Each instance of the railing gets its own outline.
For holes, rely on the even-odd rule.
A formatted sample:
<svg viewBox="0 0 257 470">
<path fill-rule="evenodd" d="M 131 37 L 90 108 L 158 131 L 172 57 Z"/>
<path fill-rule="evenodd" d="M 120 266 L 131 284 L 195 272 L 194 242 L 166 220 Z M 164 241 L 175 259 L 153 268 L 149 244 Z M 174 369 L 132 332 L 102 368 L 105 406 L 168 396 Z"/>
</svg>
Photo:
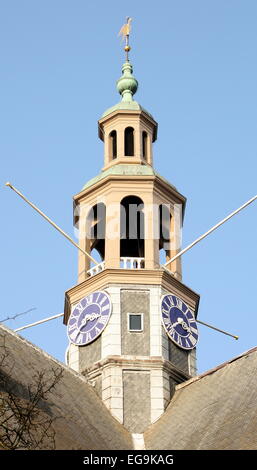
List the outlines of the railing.
<svg viewBox="0 0 257 470">
<path fill-rule="evenodd" d="M 145 263 L 144 265 L 145 260 L 144 258 L 134 257 L 121 257 L 120 260 L 120 268 L 125 269 L 143 269 L 145 265 Z"/>
<path fill-rule="evenodd" d="M 96 265 L 87 271 L 87 274 L 92 277 L 93 276 L 97 274 L 105 269 L 105 261 L 102 262 Z"/>
<path fill-rule="evenodd" d="M 120 260 L 120 268 L 123 269 L 144 269 L 145 265 L 145 260 L 144 258 L 134 257 L 121 257 Z M 87 274 L 91 277 L 97 274 L 105 269 L 105 261 L 102 261 L 102 262 L 96 265 L 87 271 Z"/>
</svg>

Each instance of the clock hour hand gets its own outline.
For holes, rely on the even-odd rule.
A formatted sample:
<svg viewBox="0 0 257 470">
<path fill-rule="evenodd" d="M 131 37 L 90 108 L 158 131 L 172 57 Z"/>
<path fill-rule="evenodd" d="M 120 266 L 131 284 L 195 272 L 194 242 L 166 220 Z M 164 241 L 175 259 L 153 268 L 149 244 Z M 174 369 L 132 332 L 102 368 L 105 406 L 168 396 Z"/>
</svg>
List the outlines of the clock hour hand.
<svg viewBox="0 0 257 470">
<path fill-rule="evenodd" d="M 176 321 L 173 325 L 172 324 L 173 328 L 178 325 L 180 325 L 184 330 L 189 332 L 191 331 L 187 324 L 183 319 L 184 318 L 178 317 L 177 322 Z"/>
<path fill-rule="evenodd" d="M 92 321 L 100 317 L 101 315 L 97 313 L 94 313 L 86 315 L 84 319 L 82 321 L 80 326 L 78 330 L 77 337 L 78 335 L 87 323 L 88 321 Z"/>
</svg>

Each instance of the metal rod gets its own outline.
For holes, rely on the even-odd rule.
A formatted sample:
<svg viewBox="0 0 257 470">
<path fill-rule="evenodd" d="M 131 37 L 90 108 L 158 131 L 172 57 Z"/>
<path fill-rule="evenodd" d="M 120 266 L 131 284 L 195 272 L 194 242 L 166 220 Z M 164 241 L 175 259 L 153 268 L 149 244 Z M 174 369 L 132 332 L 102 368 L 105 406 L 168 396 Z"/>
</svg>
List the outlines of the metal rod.
<svg viewBox="0 0 257 470">
<path fill-rule="evenodd" d="M 67 239 L 77 248 L 85 255 L 95 264 L 97 265 L 98 263 L 91 255 L 84 250 L 75 242 L 74 242 L 72 238 L 67 234 L 45 214 L 31 202 L 18 190 L 9 182 L 8 181 L 5 185 L 9 187 L 14 191 L 26 202 L 34 209 L 43 217 L 57 230 Z"/>
<path fill-rule="evenodd" d="M 173 262 L 178 258 L 180 257 L 186 252 L 215 230 L 243 209 L 257 199 L 257 195 L 256 195 L 236 210 L 234 211 L 221 221 L 205 233 L 202 235 L 189 245 L 173 257 L 164 264 L 163 267 L 165 267 Z"/>
<path fill-rule="evenodd" d="M 48 321 L 50 321 L 60 317 L 64 315 L 65 314 L 61 313 L 38 321 L 13 330 L 16 332 L 44 323 Z M 199 320 L 195 320 L 196 322 L 212 329 L 216 331 L 220 332 L 224 334 L 232 337 L 237 340 L 239 339 L 239 336 L 235 335 L 233 335 L 225 331 L 211 325 Z"/>
<path fill-rule="evenodd" d="M 233 335 L 225 331 L 215 327 L 211 325 L 206 323 L 199 320 L 194 320 L 198 323 L 208 327 L 212 329 L 222 333 L 226 335 L 230 336 L 237 340 L 239 339 L 239 336 L 235 335 Z"/>
<path fill-rule="evenodd" d="M 20 327 L 16 329 L 14 329 L 14 332 L 16 332 L 32 327 L 46 322 L 60 317 L 64 315 L 64 313 L 60 313 L 62 314 L 58 314 L 51 317 L 46 318 L 30 324 L 26 325 L 22 327 Z"/>
</svg>

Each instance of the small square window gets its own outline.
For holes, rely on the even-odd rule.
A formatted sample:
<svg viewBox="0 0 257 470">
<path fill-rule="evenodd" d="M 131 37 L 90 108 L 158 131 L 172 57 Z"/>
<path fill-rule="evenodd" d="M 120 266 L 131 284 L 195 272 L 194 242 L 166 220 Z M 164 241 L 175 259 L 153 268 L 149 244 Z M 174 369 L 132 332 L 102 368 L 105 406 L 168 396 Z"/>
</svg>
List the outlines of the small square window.
<svg viewBox="0 0 257 470">
<path fill-rule="evenodd" d="M 143 314 L 133 314 L 129 313 L 128 316 L 128 321 L 129 331 L 135 332 L 138 331 L 143 331 Z"/>
</svg>

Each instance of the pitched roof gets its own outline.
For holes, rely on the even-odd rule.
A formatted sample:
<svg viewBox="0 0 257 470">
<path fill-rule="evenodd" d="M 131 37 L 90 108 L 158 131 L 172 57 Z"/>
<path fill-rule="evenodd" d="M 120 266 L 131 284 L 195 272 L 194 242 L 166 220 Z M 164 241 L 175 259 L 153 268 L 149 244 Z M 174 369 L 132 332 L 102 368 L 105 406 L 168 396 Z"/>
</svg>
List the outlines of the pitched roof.
<svg viewBox="0 0 257 470">
<path fill-rule="evenodd" d="M 128 449 L 133 448 L 131 435 L 111 414 L 84 377 L 53 358 L 40 349 L 2 325 L 0 325 L 0 340 L 5 337 L 6 345 L 11 353 L 9 360 L 15 361 L 12 370 L 12 380 L 19 384 L 26 386 L 34 382 L 34 376 L 36 371 L 50 370 L 59 366 L 63 371 L 63 376 L 56 388 L 56 393 L 51 394 L 47 402 L 49 415 L 58 418 L 54 423 L 54 427 L 56 434 L 56 449 L 81 449 L 85 450 Z"/>
<path fill-rule="evenodd" d="M 83 186 L 82 191 L 90 187 L 96 183 L 100 181 L 106 177 L 112 175 L 117 175 L 122 176 L 120 175 L 133 176 L 157 176 L 167 184 L 171 187 L 177 191 L 176 187 L 163 177 L 156 172 L 150 165 L 134 164 L 129 163 L 129 164 L 120 163 L 108 168 L 108 169 L 104 170 L 99 174 L 90 180 Z"/>
<path fill-rule="evenodd" d="M 162 449 L 213 450 L 240 449 L 245 450 L 257 448 L 257 389 L 256 384 L 257 362 L 257 347 L 240 356 L 178 386 L 172 399 L 165 412 L 156 423 L 152 424 L 144 434 L 146 448 L 162 450 Z"/>
<path fill-rule="evenodd" d="M 102 114 L 101 118 L 105 117 L 115 111 L 119 110 L 138 111 L 142 111 L 148 115 L 153 119 L 154 119 L 152 115 L 136 101 L 134 100 L 128 102 L 124 101 L 121 101 L 119 102 L 115 105 L 109 108 Z"/>
<path fill-rule="evenodd" d="M 204 449 L 211 450 L 240 449 L 244 450 L 257 448 L 257 391 L 256 384 L 257 362 L 257 347 L 203 374 L 193 378 L 177 386 L 174 396 L 163 415 L 144 432 L 145 448 L 153 450 L 174 449 Z M 43 351 L 4 326 L 0 325 L 0 338 L 5 337 L 7 346 L 11 353 L 10 360 L 15 360 L 11 379 L 17 383 L 26 386 L 32 382 L 36 371 L 47 370 L 58 367 L 62 369 L 63 376 L 56 389 L 47 403 L 50 416 L 59 418 L 54 422 L 57 449 L 109 450 L 138 448 L 133 436 L 110 413 L 92 387 L 83 376 L 51 357 Z M 143 435 L 139 435 L 141 447 Z"/>
</svg>

